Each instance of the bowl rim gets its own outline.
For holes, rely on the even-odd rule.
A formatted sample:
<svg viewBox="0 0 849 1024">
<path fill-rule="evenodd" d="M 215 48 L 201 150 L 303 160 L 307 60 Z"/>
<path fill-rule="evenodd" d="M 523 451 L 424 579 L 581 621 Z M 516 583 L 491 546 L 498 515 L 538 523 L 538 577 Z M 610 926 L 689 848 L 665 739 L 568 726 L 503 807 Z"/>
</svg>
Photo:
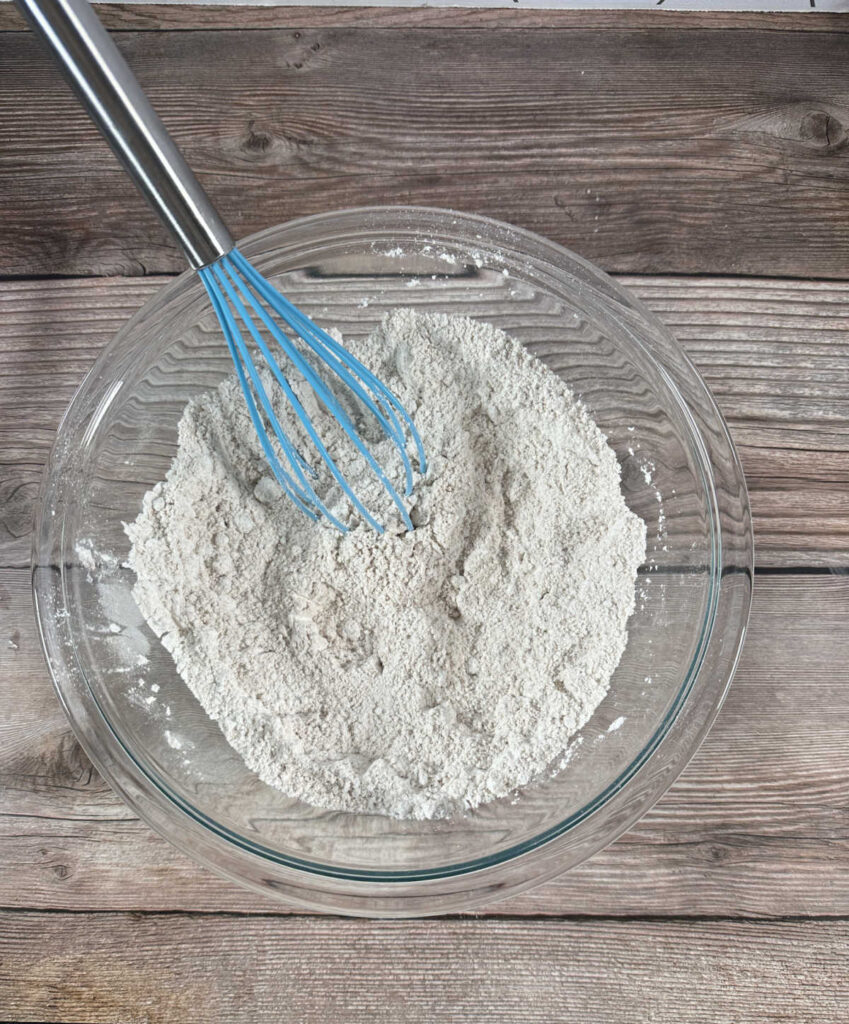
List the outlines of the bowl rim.
<svg viewBox="0 0 849 1024">
<path fill-rule="evenodd" d="M 56 563 L 53 523 L 57 463 L 61 464 L 63 431 L 93 375 L 108 363 L 111 350 L 157 304 L 167 304 L 194 271 L 188 270 L 156 292 L 107 345 L 81 383 L 60 422 L 56 440 L 44 469 L 37 505 L 32 554 L 33 596 L 41 643 L 57 694 L 79 742 L 108 783 L 149 825 L 175 845 L 217 871 L 263 893 L 284 890 L 287 898 L 316 909 L 338 909 L 339 882 L 364 888 L 342 912 L 400 916 L 428 911 L 420 894 L 405 896 L 404 887 L 444 881 L 463 876 L 481 877 L 482 885 L 451 906 L 469 907 L 493 898 L 491 874 L 499 868 L 538 856 L 540 871 L 531 878 L 505 886 L 496 880 L 499 896 L 510 895 L 556 874 L 556 842 L 613 800 L 667 741 L 694 688 L 712 640 L 723 583 L 723 552 L 719 502 L 711 471 L 712 459 L 699 428 L 674 376 L 638 336 L 632 338 L 665 373 L 666 383 L 688 419 L 710 508 L 710 589 L 707 609 L 690 666 L 672 704 L 636 757 L 606 788 L 565 819 L 534 836 L 489 855 L 432 868 L 381 870 L 336 867 L 284 854 L 248 840 L 199 811 L 152 773 L 124 744 L 87 680 L 82 665 L 63 654 L 62 621 L 51 621 L 51 599 L 57 592 L 54 580 L 46 584 L 39 574 Z M 354 208 L 309 215 L 257 233 L 238 243 L 245 252 L 261 251 L 264 241 L 283 232 L 314 232 L 319 242 L 327 243 L 320 229 L 365 218 L 373 223 L 403 216 L 441 222 L 450 217 L 450 227 L 476 225 L 502 234 L 547 254 L 585 272 L 664 341 L 697 388 L 739 487 L 745 514 L 741 531 L 746 553 L 736 571 L 744 576 L 748 591 L 731 650 L 725 653 L 724 679 L 715 681 L 711 708 L 702 721 L 693 742 L 659 784 L 631 813 L 624 813 L 598 843 L 590 844 L 574 866 L 619 836 L 655 803 L 688 763 L 718 713 L 739 659 L 751 605 L 753 570 L 753 539 L 745 479 L 728 427 L 700 374 L 670 333 L 642 303 L 593 264 L 559 244 L 527 230 L 480 215 L 429 207 L 393 205 Z M 265 874 L 274 866 L 287 874 L 280 885 L 272 879 L 247 877 L 229 857 L 217 857 L 208 837 L 223 839 L 229 851 L 238 850 L 253 862 L 260 861 Z M 320 882 L 326 898 L 315 900 L 315 891 L 301 892 L 303 882 Z M 391 888 L 391 902 L 373 892 L 375 882 Z M 63 563 L 60 559 L 62 607 L 68 606 Z M 179 811 L 182 830 L 174 826 L 173 809 Z M 103 724 L 114 741 L 104 746 Z M 198 846 L 198 827 L 206 840 Z"/>
</svg>

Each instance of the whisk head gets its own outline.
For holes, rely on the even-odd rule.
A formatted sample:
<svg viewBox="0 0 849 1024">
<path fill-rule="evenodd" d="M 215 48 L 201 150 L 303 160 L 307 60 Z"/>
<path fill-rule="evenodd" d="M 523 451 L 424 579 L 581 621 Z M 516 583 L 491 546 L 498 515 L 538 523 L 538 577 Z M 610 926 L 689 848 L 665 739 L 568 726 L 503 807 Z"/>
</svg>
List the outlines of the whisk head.
<svg viewBox="0 0 849 1024">
<path fill-rule="evenodd" d="M 396 507 L 407 529 L 414 528 L 403 500 L 384 467 L 374 455 L 336 391 L 344 387 L 371 416 L 400 457 L 404 477 L 403 492 L 408 498 L 412 492 L 413 470 L 408 450 L 408 440 L 415 450 L 420 474 L 427 472 L 423 444 L 408 412 L 388 387 L 342 345 L 285 298 L 236 248 L 215 262 L 199 270 L 227 342 L 250 417 L 270 467 L 284 492 L 301 511 L 315 520 L 325 518 L 342 533 L 348 529 L 316 491 L 319 474 L 281 423 L 252 350 L 252 346 L 284 395 L 306 438 L 356 512 L 379 534 L 385 529 L 342 474 L 297 392 L 306 384 L 327 414 L 335 422 Z M 293 387 L 292 370 L 301 384 Z"/>
</svg>

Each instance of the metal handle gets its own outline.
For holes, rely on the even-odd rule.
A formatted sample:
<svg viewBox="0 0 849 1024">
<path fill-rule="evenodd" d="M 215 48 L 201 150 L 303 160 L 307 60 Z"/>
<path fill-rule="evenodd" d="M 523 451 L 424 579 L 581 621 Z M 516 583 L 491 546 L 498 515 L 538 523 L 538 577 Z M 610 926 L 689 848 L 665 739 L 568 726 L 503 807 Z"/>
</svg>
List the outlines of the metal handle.
<svg viewBox="0 0 849 1024">
<path fill-rule="evenodd" d="M 94 122 L 98 126 L 133 180 L 184 250 L 190 264 L 196 269 L 211 263 L 232 249 L 235 244 L 209 199 L 153 109 L 137 81 L 87 0 L 14 0 L 36 33 L 43 39 Z"/>
</svg>

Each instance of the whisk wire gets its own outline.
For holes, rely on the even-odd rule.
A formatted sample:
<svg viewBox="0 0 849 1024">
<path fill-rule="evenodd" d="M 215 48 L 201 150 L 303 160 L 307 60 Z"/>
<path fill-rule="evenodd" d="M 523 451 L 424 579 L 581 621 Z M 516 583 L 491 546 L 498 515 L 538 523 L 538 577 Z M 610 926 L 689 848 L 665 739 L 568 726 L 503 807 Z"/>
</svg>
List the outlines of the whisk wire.
<svg viewBox="0 0 849 1024">
<path fill-rule="evenodd" d="M 252 422 L 265 455 L 277 479 L 284 491 L 297 507 L 312 519 L 317 521 L 318 515 L 302 499 L 294 482 L 281 465 L 269 441 L 248 382 L 234 335 L 238 330 L 216 285 L 210 268 L 201 268 L 198 272 L 206 288 L 223 331 Z"/>
<path fill-rule="evenodd" d="M 426 473 L 426 459 L 423 444 L 410 416 L 398 399 L 375 375 L 329 334 L 310 321 L 283 296 L 278 293 L 277 297 L 281 304 L 280 315 L 285 317 L 282 307 L 285 307 L 295 329 L 315 338 L 325 350 L 329 350 L 345 366 L 362 379 L 363 384 L 377 393 L 378 400 L 397 412 L 401 417 L 410 432 L 416 447 L 420 473 Z M 403 431 L 398 425 L 399 437 L 403 445 Z M 393 415 L 393 422 L 397 424 L 397 420 Z"/>
<path fill-rule="evenodd" d="M 374 473 L 399 510 L 408 529 L 412 529 L 412 523 L 400 497 L 392 485 L 382 468 L 358 435 L 355 427 L 333 393 L 287 337 L 266 317 L 265 322 L 287 356 L 314 391 L 325 407 L 335 418 L 349 439 Z M 382 533 L 383 529 L 357 498 L 338 470 L 333 474 L 351 500 L 378 532 Z M 314 441 L 318 439 L 305 413 L 300 419 Z M 337 467 L 330 459 L 327 464 L 332 473 Z M 255 309 L 261 312 L 261 308 L 251 299 Z"/>
<path fill-rule="evenodd" d="M 402 499 L 334 393 L 293 340 L 295 336 L 343 383 L 368 411 L 398 451 L 405 472 L 405 494 L 411 494 L 413 476 L 403 424 L 408 427 L 417 450 L 420 472 L 426 468 L 422 443 L 407 412 L 390 390 L 348 351 L 289 302 L 235 249 L 199 271 L 220 323 L 255 430 L 272 471 L 288 497 L 312 519 L 323 516 L 344 534 L 348 529 L 327 508 L 308 479 L 319 475 L 301 453 L 278 419 L 239 323 L 257 348 L 309 439 L 346 498 L 373 529 L 382 534 L 383 528 L 342 474 L 263 334 L 263 327 L 355 448 L 400 513 L 407 530 L 413 525 Z M 291 338 L 273 318 L 275 313 L 294 334 Z M 271 441 L 275 438 L 288 469 L 281 463 Z"/>
<path fill-rule="evenodd" d="M 361 377 L 365 385 L 371 388 L 380 395 L 380 401 L 385 403 L 399 414 L 410 432 L 417 450 L 417 458 L 420 473 L 425 474 L 427 466 L 423 444 L 410 416 L 398 399 L 374 374 L 325 331 L 305 318 L 302 313 L 282 296 L 278 296 L 292 311 L 295 324 L 303 324 L 305 330 L 313 330 L 316 336 L 325 347 L 344 364 L 349 365 L 354 373 Z M 403 441 L 403 432 L 399 426 L 399 435 Z M 397 418 L 392 420 L 397 424 Z"/>
<path fill-rule="evenodd" d="M 288 496 L 313 519 L 318 518 L 308 487 L 303 490 L 281 465 L 267 435 L 267 428 L 257 404 L 258 397 L 261 405 L 267 398 L 260 384 L 258 396 L 254 391 L 256 384 L 256 369 L 251 359 L 236 323 L 219 292 L 217 309 L 221 311 L 223 318 L 222 325 L 235 366 L 246 404 L 261 445 L 274 474 Z M 302 482 L 304 476 L 298 469 L 300 463 L 291 444 L 284 437 L 281 448 L 285 457 Z"/>
<path fill-rule="evenodd" d="M 388 422 L 376 403 L 383 407 L 395 405 L 405 415 L 419 451 L 420 472 L 424 472 L 423 464 L 424 452 L 412 422 L 395 396 L 342 346 L 309 319 L 278 292 L 234 249 L 230 256 L 243 272 L 250 283 L 268 304 L 323 362 L 327 364 L 374 416 L 384 432 L 396 445 L 405 470 L 405 493 L 409 495 L 412 489 L 412 468 L 406 450 L 406 442 L 403 431 L 394 413 L 390 412 L 392 423 Z M 362 373 L 372 378 L 369 383 L 356 379 Z M 378 394 L 373 398 L 365 388 L 370 386 Z M 352 365 L 352 374 L 341 355 Z M 328 341 L 333 348 L 329 353 Z"/>
<path fill-rule="evenodd" d="M 321 400 L 327 410 L 337 421 L 357 451 L 365 460 L 398 510 L 408 529 L 414 528 L 409 513 L 385 472 L 358 434 L 348 415 L 324 380 L 317 374 L 290 339 L 266 316 L 264 322 L 272 336 L 277 340 L 292 363 Z M 363 505 L 354 499 L 358 508 L 363 510 L 371 525 L 380 532 L 384 532 L 382 526 L 365 510 Z M 410 461 L 406 453 L 387 427 L 387 435 L 394 441 L 402 460 Z M 279 293 L 270 287 L 252 267 L 254 280 L 262 283 L 272 293 L 280 299 Z M 367 405 L 381 422 L 385 422 L 375 408 L 374 402 L 366 395 Z M 315 326 L 303 316 L 305 326 L 314 331 Z M 229 258 L 224 257 L 221 262 L 230 267 Z M 347 495 L 352 495 L 347 484 L 343 482 Z M 259 312 L 262 308 L 252 301 L 255 309 Z M 353 393 L 357 393 L 363 389 L 355 388 Z M 302 419 L 305 426 L 310 422 Z M 342 481 L 340 473 L 336 478 Z M 303 333 L 297 335 L 303 339 Z"/>
<path fill-rule="evenodd" d="M 340 360 L 317 340 L 311 338 L 305 325 L 299 334 L 314 353 L 332 369 L 336 374 L 366 406 L 375 417 L 386 435 L 394 442 L 400 454 L 405 473 L 405 493 L 408 497 L 412 493 L 413 475 L 411 463 L 406 451 L 406 441 L 396 415 L 390 406 L 386 404 L 383 398 L 378 396 L 372 397 L 357 377 L 347 369 Z"/>
<path fill-rule="evenodd" d="M 300 497 L 315 508 L 340 530 L 344 530 L 343 524 L 333 516 L 319 498 L 304 474 L 305 470 L 313 474 L 311 469 L 284 431 L 275 414 L 270 400 L 248 349 L 235 321 L 231 325 L 242 360 L 247 369 L 255 393 L 259 400 L 266 417 L 283 452 L 301 484 Z M 218 265 L 213 265 L 213 272 L 229 298 L 231 304 L 268 362 L 273 373 L 304 424 L 313 441 L 320 442 L 300 403 L 279 367 L 276 363 L 231 284 Z"/>
<path fill-rule="evenodd" d="M 335 479 L 354 506 L 373 528 L 382 533 L 382 527 L 358 498 L 340 471 L 330 455 L 288 380 L 252 320 L 243 303 L 234 292 L 230 283 L 217 266 L 213 269 L 254 340 L 302 425 Z M 280 332 L 238 276 L 228 267 L 228 272 L 232 282 L 250 304 L 261 321 L 290 357 L 289 347 L 276 335 Z M 273 429 L 282 447 L 289 447 L 305 467 L 314 475 L 314 471 L 299 454 L 283 431 L 279 422 L 269 403 L 265 408 Z M 326 508 L 315 495 L 314 490 L 309 486 L 310 495 L 323 514 L 339 529 L 345 532 L 345 527 Z"/>
</svg>

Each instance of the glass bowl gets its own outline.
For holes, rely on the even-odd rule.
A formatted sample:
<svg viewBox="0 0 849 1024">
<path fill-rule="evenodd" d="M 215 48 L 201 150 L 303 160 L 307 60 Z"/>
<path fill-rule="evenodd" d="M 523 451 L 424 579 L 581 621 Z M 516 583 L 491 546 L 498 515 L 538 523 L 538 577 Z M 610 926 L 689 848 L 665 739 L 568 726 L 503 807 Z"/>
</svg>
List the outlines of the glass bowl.
<svg viewBox="0 0 849 1024">
<path fill-rule="evenodd" d="M 257 234 L 241 244 L 242 250 L 287 296 L 325 326 L 338 326 L 346 336 L 369 334 L 387 310 L 401 306 L 473 316 L 500 326 L 548 364 L 584 402 L 618 454 L 626 503 L 648 524 L 648 558 L 640 571 L 627 648 L 605 699 L 565 753 L 566 765 L 513 795 L 451 819 L 426 822 L 323 811 L 286 797 L 256 779 L 195 701 L 134 604 L 123 523 L 136 518 L 144 492 L 163 477 L 175 453 L 177 422 L 188 399 L 230 375 L 231 363 L 198 276 L 187 272 L 167 285 L 139 311 L 98 358 L 62 420 L 44 478 L 33 558 L 35 603 L 48 664 L 75 733 L 96 767 L 136 813 L 176 846 L 225 876 L 294 905 L 348 914 L 403 916 L 453 912 L 506 897 L 574 866 L 621 834 L 657 800 L 689 761 L 720 707 L 742 646 L 752 589 L 752 531 L 744 478 L 724 422 L 697 371 L 661 324 L 611 279 L 574 254 L 538 236 L 490 219 L 443 210 L 386 206 L 312 216 Z"/>
</svg>

